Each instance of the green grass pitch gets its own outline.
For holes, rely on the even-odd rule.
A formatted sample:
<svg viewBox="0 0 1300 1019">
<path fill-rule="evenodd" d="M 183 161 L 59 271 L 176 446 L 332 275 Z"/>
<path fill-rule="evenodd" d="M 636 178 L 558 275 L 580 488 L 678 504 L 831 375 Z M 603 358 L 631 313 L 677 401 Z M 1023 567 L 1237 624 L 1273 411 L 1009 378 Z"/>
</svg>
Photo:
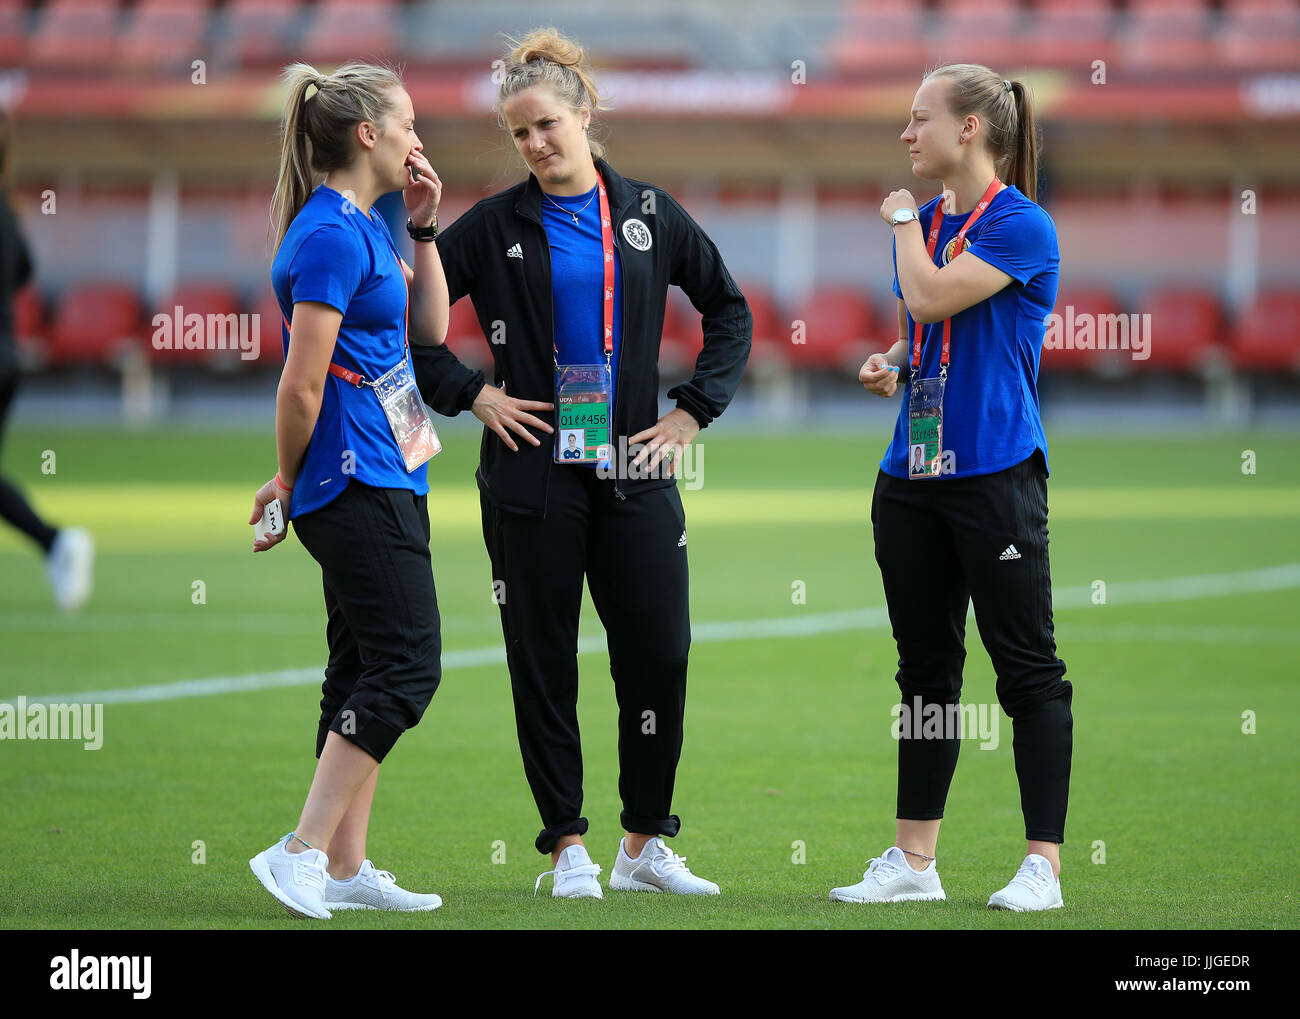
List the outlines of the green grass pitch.
<svg viewBox="0 0 1300 1019">
<path fill-rule="evenodd" d="M 684 754 L 674 804 L 684 823 L 674 847 L 724 890 L 715 900 L 609 893 L 603 901 L 533 899 L 533 877 L 550 866 L 531 846 L 539 825 L 518 758 L 508 680 L 501 648 L 472 476 L 477 435 L 454 429 L 431 469 L 432 551 L 449 665 L 424 721 L 401 740 L 381 771 L 369 855 L 408 887 L 440 892 L 446 904 L 432 915 L 338 914 L 332 927 L 1157 928 L 1295 928 L 1300 917 L 1294 856 L 1300 748 L 1300 451 L 1294 437 L 1240 434 L 1173 440 L 1062 438 L 1053 442 L 1049 495 L 1058 646 L 1074 685 L 1075 751 L 1060 912 L 1028 916 L 989 912 L 984 903 L 1019 865 L 1024 836 L 1006 718 L 995 750 L 964 743 L 938 851 L 948 902 L 865 907 L 827 902 L 829 888 L 851 882 L 893 839 L 896 746 L 890 736 L 895 662 L 867 515 L 883 434 L 752 439 L 724 423 L 704 433 L 703 487 L 686 492 L 694 627 Z M 96 595 L 80 615 L 54 615 L 38 557 L 10 530 L 0 534 L 0 700 L 322 668 L 326 647 L 319 570 L 295 540 L 254 558 L 247 520 L 253 490 L 274 467 L 270 435 L 25 430 L 8 437 L 3 470 L 54 520 L 88 526 L 99 541 Z M 9 928 L 274 928 L 320 926 L 290 920 L 253 877 L 246 861 L 293 826 L 311 777 L 318 688 L 303 684 L 105 707 L 102 749 L 55 741 L 0 741 L 4 818 L 0 831 L 0 925 Z M 597 649 L 580 657 L 589 848 L 608 878 L 619 836 L 613 693 L 596 616 L 587 603 L 582 624 Z M 992 668 L 970 625 L 964 700 L 994 703 Z M 1096 580 L 1106 582 L 1106 605 L 1091 602 Z M 1256 473 L 1242 473 L 1245 449 L 1255 453 Z"/>
</svg>

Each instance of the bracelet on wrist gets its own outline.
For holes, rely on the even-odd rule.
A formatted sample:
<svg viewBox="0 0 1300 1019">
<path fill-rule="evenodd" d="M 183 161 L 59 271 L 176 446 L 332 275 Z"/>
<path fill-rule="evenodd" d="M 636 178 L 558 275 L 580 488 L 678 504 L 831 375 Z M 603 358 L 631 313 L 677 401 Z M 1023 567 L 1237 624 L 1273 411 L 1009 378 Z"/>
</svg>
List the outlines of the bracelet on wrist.
<svg viewBox="0 0 1300 1019">
<path fill-rule="evenodd" d="M 427 242 L 433 241 L 436 237 L 438 232 L 438 224 L 436 214 L 433 221 L 430 226 L 424 227 L 416 227 L 408 216 L 406 227 L 408 234 L 413 240 Z"/>
<path fill-rule="evenodd" d="M 292 493 L 293 489 L 292 486 L 286 484 L 281 478 L 277 471 L 274 479 L 276 485 L 288 493 Z"/>
</svg>

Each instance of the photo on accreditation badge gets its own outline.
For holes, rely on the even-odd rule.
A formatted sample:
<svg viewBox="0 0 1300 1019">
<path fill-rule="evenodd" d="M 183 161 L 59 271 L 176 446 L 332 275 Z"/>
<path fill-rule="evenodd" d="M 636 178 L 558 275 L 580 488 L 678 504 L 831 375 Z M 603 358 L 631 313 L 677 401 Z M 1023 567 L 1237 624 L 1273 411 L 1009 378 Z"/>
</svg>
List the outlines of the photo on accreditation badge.
<svg viewBox="0 0 1300 1019">
<path fill-rule="evenodd" d="M 919 475 L 928 473 L 928 468 L 925 462 L 925 444 L 914 444 L 911 446 L 910 473 L 913 475 Z"/>
<path fill-rule="evenodd" d="M 431 967 L 422 931 L 530 931 L 551 983 L 578 972 L 555 936 L 568 931 L 821 931 L 852 938 L 866 970 L 900 955 L 957 970 L 937 991 L 996 983 L 1019 1001 L 1163 990 L 1223 998 L 1278 983 L 1274 931 L 1300 928 L 1297 868 L 1300 689 L 1300 20 L 1299 0 L 908 0 L 728 3 L 206 2 L 15 0 L 0 7 L 0 930 L 21 931 L 0 963 L 6 987 L 112 993 L 191 1007 L 194 986 L 244 994 L 254 930 L 276 932 L 260 970 L 307 1010 Z M 332 959 L 382 960 L 373 977 L 304 979 Z M 809 970 L 796 960 L 763 971 L 770 984 Z"/>
<path fill-rule="evenodd" d="M 561 437 L 561 460 L 579 460 L 583 458 L 585 450 L 585 430 L 580 429 L 562 430 Z"/>
</svg>

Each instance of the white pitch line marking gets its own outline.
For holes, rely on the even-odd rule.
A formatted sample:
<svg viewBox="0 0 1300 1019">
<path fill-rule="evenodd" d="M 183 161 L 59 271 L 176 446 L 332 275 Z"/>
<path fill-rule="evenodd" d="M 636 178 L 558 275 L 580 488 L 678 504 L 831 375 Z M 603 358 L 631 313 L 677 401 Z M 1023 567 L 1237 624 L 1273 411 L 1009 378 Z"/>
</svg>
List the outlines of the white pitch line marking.
<svg viewBox="0 0 1300 1019">
<path fill-rule="evenodd" d="M 1300 562 L 1243 572 L 1108 583 L 1106 612 L 1127 605 L 1157 603 L 1300 588 Z M 99 703 L 103 704 L 146 703 L 269 689 L 320 684 L 324 672 L 322 666 L 243 675 L 185 680 L 165 684 L 27 697 L 27 704 Z M 692 643 L 712 643 L 743 639 L 771 639 L 889 627 L 886 608 L 871 608 L 754 620 L 692 623 Z M 504 663 L 504 650 L 497 646 L 443 652 L 442 667 L 446 670 Z M 1153 641 L 1168 642 L 1170 627 L 1121 626 L 1107 639 L 1142 642 L 1144 632 Z M 1053 597 L 1055 609 L 1091 606 L 1091 586 L 1054 590 Z M 598 653 L 606 649 L 604 635 L 586 635 L 579 638 L 578 654 Z M 1084 626 L 1081 639 L 1101 640 L 1105 628 Z M 1213 628 L 1189 627 L 1188 633 L 1209 633 Z M 17 695 L 0 703 L 15 704 Z M 1221 633 L 1213 642 L 1225 639 Z"/>
</svg>

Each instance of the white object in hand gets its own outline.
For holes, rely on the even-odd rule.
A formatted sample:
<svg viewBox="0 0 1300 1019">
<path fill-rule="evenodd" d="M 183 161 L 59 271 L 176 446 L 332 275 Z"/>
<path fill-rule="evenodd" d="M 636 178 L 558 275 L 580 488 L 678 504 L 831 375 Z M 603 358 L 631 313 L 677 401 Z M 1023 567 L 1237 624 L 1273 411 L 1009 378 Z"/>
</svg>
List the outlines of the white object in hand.
<svg viewBox="0 0 1300 1019">
<path fill-rule="evenodd" d="M 255 538 L 260 539 L 265 539 L 271 536 L 280 536 L 284 531 L 284 519 L 281 501 L 277 498 L 265 505 L 263 514 L 255 530 Z"/>
</svg>

